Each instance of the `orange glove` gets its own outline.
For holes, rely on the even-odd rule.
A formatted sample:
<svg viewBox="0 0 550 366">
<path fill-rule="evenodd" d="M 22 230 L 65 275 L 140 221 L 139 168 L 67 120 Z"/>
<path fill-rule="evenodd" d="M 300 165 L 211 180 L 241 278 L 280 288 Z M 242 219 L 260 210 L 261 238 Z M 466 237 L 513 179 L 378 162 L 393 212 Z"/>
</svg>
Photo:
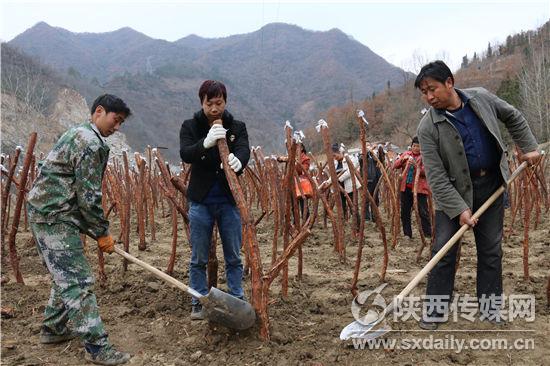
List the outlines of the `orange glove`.
<svg viewBox="0 0 550 366">
<path fill-rule="evenodd" d="M 108 236 L 104 236 L 97 239 L 98 245 L 101 251 L 107 253 L 111 254 L 114 250 L 114 240 L 112 236 L 110 235 L 106 235 Z"/>
</svg>

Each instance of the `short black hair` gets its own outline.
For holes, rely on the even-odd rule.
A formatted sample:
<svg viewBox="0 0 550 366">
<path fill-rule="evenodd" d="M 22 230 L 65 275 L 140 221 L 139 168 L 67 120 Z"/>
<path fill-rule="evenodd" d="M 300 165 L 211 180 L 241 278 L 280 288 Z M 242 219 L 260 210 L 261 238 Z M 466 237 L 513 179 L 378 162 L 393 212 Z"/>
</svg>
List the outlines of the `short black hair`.
<svg viewBox="0 0 550 366">
<path fill-rule="evenodd" d="M 429 63 L 423 66 L 415 80 L 414 87 L 416 88 L 420 88 L 420 84 L 422 80 L 428 77 L 432 78 L 444 84 L 449 77 L 450 77 L 454 85 L 454 77 L 451 71 L 447 65 L 441 60 L 437 60 Z"/>
<path fill-rule="evenodd" d="M 341 152 L 340 151 L 340 144 L 338 143 L 333 143 L 331 147 L 332 152 L 337 153 Z"/>
<path fill-rule="evenodd" d="M 199 96 L 201 104 L 202 104 L 206 95 L 206 100 L 209 100 L 213 98 L 219 97 L 223 97 L 224 101 L 227 102 L 227 93 L 225 85 L 222 82 L 214 80 L 207 80 L 202 83 L 199 89 Z"/>
<path fill-rule="evenodd" d="M 415 136 L 412 138 L 411 145 L 417 143 L 415 144 L 419 144 L 419 140 L 417 136 Z"/>
<path fill-rule="evenodd" d="M 105 110 L 108 113 L 112 112 L 117 113 L 123 113 L 127 119 L 132 113 L 130 109 L 123 100 L 116 96 L 111 94 L 104 94 L 96 98 L 92 105 L 91 110 L 91 114 L 93 115 L 98 106 L 102 106 Z"/>
</svg>

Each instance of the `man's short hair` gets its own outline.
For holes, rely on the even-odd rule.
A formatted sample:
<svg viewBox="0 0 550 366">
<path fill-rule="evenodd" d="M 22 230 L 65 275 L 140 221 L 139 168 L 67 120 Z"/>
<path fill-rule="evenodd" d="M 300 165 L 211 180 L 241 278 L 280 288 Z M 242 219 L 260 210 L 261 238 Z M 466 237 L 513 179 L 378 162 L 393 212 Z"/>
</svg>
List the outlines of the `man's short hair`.
<svg viewBox="0 0 550 366">
<path fill-rule="evenodd" d="M 338 143 L 333 143 L 331 147 L 333 153 L 339 153 L 340 151 L 340 144 Z"/>
<path fill-rule="evenodd" d="M 415 88 L 420 88 L 420 84 L 425 78 L 429 77 L 434 79 L 444 84 L 449 77 L 450 77 L 454 85 L 454 77 L 451 71 L 447 65 L 441 60 L 436 60 L 438 61 L 431 62 L 423 66 L 415 80 L 414 84 Z"/>
<path fill-rule="evenodd" d="M 417 143 L 415 144 L 419 144 L 419 140 L 417 136 L 415 136 L 412 138 L 411 145 Z"/>
<path fill-rule="evenodd" d="M 200 99 L 201 105 L 203 102 L 206 95 L 206 100 L 210 100 L 210 99 L 219 97 L 223 97 L 224 101 L 227 102 L 227 93 L 225 85 L 222 82 L 214 80 L 207 80 L 202 83 L 199 89 L 199 93 L 198 94 Z"/>
<path fill-rule="evenodd" d="M 113 112 L 116 113 L 120 113 L 124 114 L 127 119 L 132 113 L 130 109 L 123 100 L 116 96 L 111 94 L 104 94 L 96 98 L 92 105 L 91 110 L 91 114 L 93 115 L 98 106 L 102 106 L 107 113 Z"/>
</svg>

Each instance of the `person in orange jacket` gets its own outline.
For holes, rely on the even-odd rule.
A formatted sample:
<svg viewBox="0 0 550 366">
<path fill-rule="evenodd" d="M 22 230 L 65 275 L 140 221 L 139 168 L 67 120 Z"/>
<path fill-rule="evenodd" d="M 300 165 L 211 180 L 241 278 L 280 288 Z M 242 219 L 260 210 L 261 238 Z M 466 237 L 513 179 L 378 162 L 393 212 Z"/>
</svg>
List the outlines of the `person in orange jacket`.
<svg viewBox="0 0 550 366">
<path fill-rule="evenodd" d="M 421 224 L 423 232 L 426 237 L 431 237 L 431 226 L 428 208 L 428 202 L 427 198 L 429 193 L 429 187 L 427 181 L 420 151 L 420 146 L 418 137 L 414 136 L 412 140 L 410 149 L 399 156 L 397 160 L 394 162 L 393 169 L 403 169 L 401 184 L 400 185 L 401 219 L 404 235 L 412 240 L 411 211 L 413 204 L 413 193 L 416 173 L 416 169 L 420 169 L 419 177 L 417 183 L 417 190 L 418 208 L 421 220 Z"/>
<path fill-rule="evenodd" d="M 300 142 L 298 145 L 299 152 L 299 156 L 296 157 L 296 163 L 295 168 L 298 174 L 298 179 L 296 183 L 295 189 L 300 209 L 300 216 L 305 218 L 309 217 L 309 210 L 307 201 L 312 195 L 312 188 L 304 172 L 310 170 L 311 160 L 307 153 L 307 150 L 304 144 Z M 288 156 L 277 156 L 277 162 L 288 162 Z"/>
</svg>

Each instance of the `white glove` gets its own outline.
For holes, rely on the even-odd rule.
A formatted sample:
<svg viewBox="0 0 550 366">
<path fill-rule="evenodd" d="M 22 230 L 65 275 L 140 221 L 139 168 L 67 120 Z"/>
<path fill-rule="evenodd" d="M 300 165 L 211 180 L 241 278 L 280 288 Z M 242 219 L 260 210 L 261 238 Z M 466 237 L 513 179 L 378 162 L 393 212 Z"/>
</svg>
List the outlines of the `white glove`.
<svg viewBox="0 0 550 366">
<path fill-rule="evenodd" d="M 328 178 L 328 179 L 324 181 L 320 184 L 318 188 L 320 189 L 324 189 L 328 187 L 331 183 L 331 178 Z"/>
<path fill-rule="evenodd" d="M 339 182 L 343 182 L 348 178 L 350 174 L 348 174 L 348 170 L 347 169 L 342 171 L 344 172 L 338 176 L 338 180 Z"/>
<path fill-rule="evenodd" d="M 242 164 L 240 160 L 232 153 L 231 152 L 228 156 L 228 162 L 231 168 L 236 172 L 240 171 L 242 167 Z"/>
<path fill-rule="evenodd" d="M 227 137 L 226 136 L 226 132 L 227 130 L 223 128 L 223 126 L 219 124 L 214 124 L 210 129 L 206 137 L 203 142 L 203 146 L 207 149 L 212 147 L 216 145 L 216 141 L 219 139 Z"/>
</svg>

